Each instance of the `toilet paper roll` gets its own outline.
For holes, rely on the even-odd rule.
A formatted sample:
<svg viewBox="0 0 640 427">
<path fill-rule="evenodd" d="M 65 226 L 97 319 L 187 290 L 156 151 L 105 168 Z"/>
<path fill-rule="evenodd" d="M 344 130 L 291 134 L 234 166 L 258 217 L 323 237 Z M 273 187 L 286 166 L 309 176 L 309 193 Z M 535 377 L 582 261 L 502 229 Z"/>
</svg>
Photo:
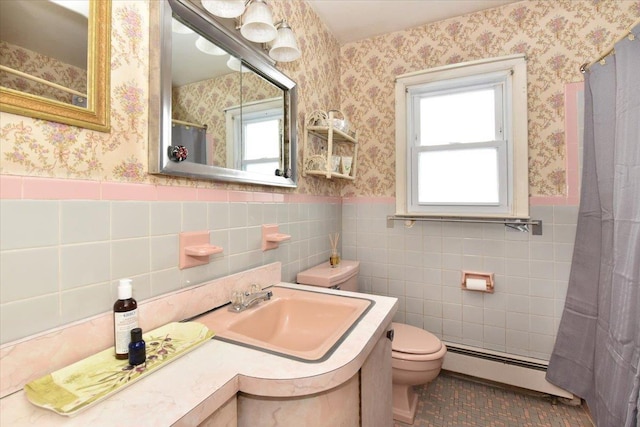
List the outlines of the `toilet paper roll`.
<svg viewBox="0 0 640 427">
<path fill-rule="evenodd" d="M 486 291 L 487 289 L 487 281 L 484 279 L 467 278 L 466 281 L 466 288 L 472 290 Z"/>
</svg>

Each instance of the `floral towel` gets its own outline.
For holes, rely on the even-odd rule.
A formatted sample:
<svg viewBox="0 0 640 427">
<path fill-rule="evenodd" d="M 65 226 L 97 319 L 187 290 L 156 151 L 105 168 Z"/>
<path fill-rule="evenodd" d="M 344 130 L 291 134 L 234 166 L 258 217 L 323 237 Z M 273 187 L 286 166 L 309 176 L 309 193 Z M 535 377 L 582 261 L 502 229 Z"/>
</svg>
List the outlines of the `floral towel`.
<svg viewBox="0 0 640 427">
<path fill-rule="evenodd" d="M 133 367 L 127 361 L 115 359 L 113 347 L 68 366 L 27 384 L 24 389 L 28 400 L 35 405 L 54 411 L 62 415 L 71 416 L 131 384 L 172 361 L 213 337 L 214 333 L 202 324 L 194 322 L 168 324 L 143 335 L 146 345 L 146 363 Z"/>
</svg>

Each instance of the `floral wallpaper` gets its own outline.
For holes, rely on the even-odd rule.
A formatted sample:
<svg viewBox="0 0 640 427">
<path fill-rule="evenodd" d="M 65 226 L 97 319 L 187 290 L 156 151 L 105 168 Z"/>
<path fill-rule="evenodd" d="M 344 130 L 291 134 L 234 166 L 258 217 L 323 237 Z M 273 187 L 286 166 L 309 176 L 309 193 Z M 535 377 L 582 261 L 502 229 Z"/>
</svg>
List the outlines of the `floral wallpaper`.
<svg viewBox="0 0 640 427">
<path fill-rule="evenodd" d="M 282 90 L 253 73 L 244 73 L 234 72 L 212 79 L 205 80 L 178 87 L 172 88 L 172 111 L 174 119 L 207 126 L 206 135 L 208 147 L 213 147 L 211 151 L 211 160 L 214 165 L 225 167 L 226 162 L 226 124 L 225 109 L 231 107 L 256 101 L 282 96 Z"/>
<path fill-rule="evenodd" d="M 111 133 L 103 133 L 51 122 L 0 112 L 0 173 L 7 174 L 48 177 L 113 181 L 147 182 L 152 181 L 147 174 L 147 115 L 148 79 L 148 3 L 137 1 L 115 1 L 113 5 L 112 15 L 111 90 Z"/>
<path fill-rule="evenodd" d="M 5 41 L 0 41 L 0 65 L 14 69 L 85 94 L 87 90 L 86 70 L 64 63 L 57 59 L 46 56 L 22 47 L 11 44 Z M 68 103 L 72 103 L 72 94 L 68 92 L 4 71 L 0 71 L 0 86 Z"/>
<path fill-rule="evenodd" d="M 348 44 L 341 47 L 341 90 L 342 108 L 359 132 L 360 141 L 358 179 L 343 189 L 342 196 L 395 196 L 395 140 L 394 79 L 398 75 L 453 63 L 525 52 L 528 59 L 529 182 L 531 196 L 565 195 L 566 187 L 563 96 L 565 83 L 584 80 L 578 68 L 583 63 L 592 61 L 601 53 L 640 16 L 640 1 L 602 0 L 529 0 Z"/>
<path fill-rule="evenodd" d="M 121 0 L 113 2 L 112 14 L 111 97 L 111 133 L 102 133 L 0 112 L 0 173 L 60 178 L 232 188 L 323 195 L 392 197 L 395 193 L 394 78 L 398 75 L 445 64 L 522 52 L 528 57 L 530 168 L 530 195 L 563 195 L 565 191 L 563 90 L 565 83 L 583 80 L 578 66 L 595 58 L 640 15 L 640 0 L 528 0 L 493 9 L 340 46 L 306 2 L 301 0 L 281 0 L 271 2 L 275 17 L 286 17 L 296 33 L 302 56 L 298 61 L 276 65 L 298 84 L 298 165 L 302 160 L 302 130 L 306 114 L 316 110 L 341 109 L 358 131 L 360 143 L 358 177 L 354 182 L 336 182 L 317 177 L 300 177 L 297 190 L 275 189 L 148 175 L 148 98 L 156 88 L 149 88 L 149 0 Z"/>
<path fill-rule="evenodd" d="M 148 174 L 148 99 L 154 88 L 149 89 L 149 0 L 120 0 L 112 2 L 111 103 L 111 133 L 103 133 L 16 115 L 0 112 L 0 174 L 7 174 L 33 176 L 205 187 L 217 187 L 255 191 L 292 192 L 320 195 L 339 195 L 340 187 L 337 183 L 315 178 L 306 179 L 300 176 L 298 188 L 294 190 L 157 176 Z M 298 0 L 280 0 L 271 3 L 275 17 L 286 17 L 296 33 L 303 55 L 297 62 L 276 65 L 298 84 L 298 134 L 301 142 L 304 116 L 308 110 L 339 108 L 340 76 L 339 45 L 306 2 Z M 301 159 L 302 147 L 299 143 L 297 158 Z"/>
</svg>

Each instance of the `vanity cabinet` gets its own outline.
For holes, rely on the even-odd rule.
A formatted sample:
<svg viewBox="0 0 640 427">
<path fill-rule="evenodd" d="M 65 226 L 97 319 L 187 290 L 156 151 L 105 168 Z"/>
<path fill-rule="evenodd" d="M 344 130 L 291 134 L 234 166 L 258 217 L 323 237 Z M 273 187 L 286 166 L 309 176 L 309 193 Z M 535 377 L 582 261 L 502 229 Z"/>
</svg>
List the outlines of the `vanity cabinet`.
<svg viewBox="0 0 640 427">
<path fill-rule="evenodd" d="M 226 402 L 226 403 L 198 425 L 198 427 L 238 427 L 237 406 L 237 397 L 234 396 Z"/>
<path fill-rule="evenodd" d="M 276 425 L 283 426 L 325 427 L 330 426 L 360 426 L 360 410 L 359 398 L 360 388 L 359 376 L 357 373 L 348 380 L 342 384 L 332 389 L 304 396 L 286 397 L 257 396 L 244 393 L 238 393 L 238 427 L 268 427 Z"/>
<path fill-rule="evenodd" d="M 361 406 L 362 426 L 373 427 L 385 427 L 393 425 L 393 413 L 391 403 L 393 399 L 392 382 L 392 341 L 388 336 L 388 332 L 392 327 L 389 325 L 386 332 L 378 340 L 375 346 L 367 359 L 361 368 L 360 374 L 361 380 L 361 388 L 360 392 Z"/>
<path fill-rule="evenodd" d="M 303 176 L 312 175 L 325 177 L 329 179 L 335 178 L 351 180 L 355 180 L 357 169 L 357 158 L 358 150 L 357 131 L 347 129 L 345 118 L 340 119 L 334 111 L 330 111 L 326 117 L 320 116 L 315 112 L 310 115 L 305 122 L 303 148 L 303 165 L 302 172 Z M 350 157 L 351 165 L 347 164 Z M 335 163 L 334 158 L 340 162 Z"/>
<path fill-rule="evenodd" d="M 383 333 L 377 338 L 371 351 L 357 373 L 341 384 L 331 389 L 305 395 L 287 397 L 259 396 L 241 392 L 237 394 L 238 427 L 264 427 L 276 425 L 298 425 L 308 427 L 343 426 L 388 427 L 393 425 L 392 402 L 392 348 L 388 333 L 392 324 L 388 324 Z"/>
</svg>

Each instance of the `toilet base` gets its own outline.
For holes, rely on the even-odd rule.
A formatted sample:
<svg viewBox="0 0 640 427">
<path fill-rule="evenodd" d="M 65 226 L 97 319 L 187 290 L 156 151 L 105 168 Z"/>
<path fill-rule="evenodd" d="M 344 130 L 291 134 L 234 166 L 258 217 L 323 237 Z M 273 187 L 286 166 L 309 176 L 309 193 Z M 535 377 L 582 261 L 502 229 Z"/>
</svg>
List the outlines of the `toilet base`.
<svg viewBox="0 0 640 427">
<path fill-rule="evenodd" d="M 412 386 L 401 384 L 393 384 L 393 418 L 394 420 L 409 424 L 413 424 L 417 407 L 418 397 Z"/>
</svg>

